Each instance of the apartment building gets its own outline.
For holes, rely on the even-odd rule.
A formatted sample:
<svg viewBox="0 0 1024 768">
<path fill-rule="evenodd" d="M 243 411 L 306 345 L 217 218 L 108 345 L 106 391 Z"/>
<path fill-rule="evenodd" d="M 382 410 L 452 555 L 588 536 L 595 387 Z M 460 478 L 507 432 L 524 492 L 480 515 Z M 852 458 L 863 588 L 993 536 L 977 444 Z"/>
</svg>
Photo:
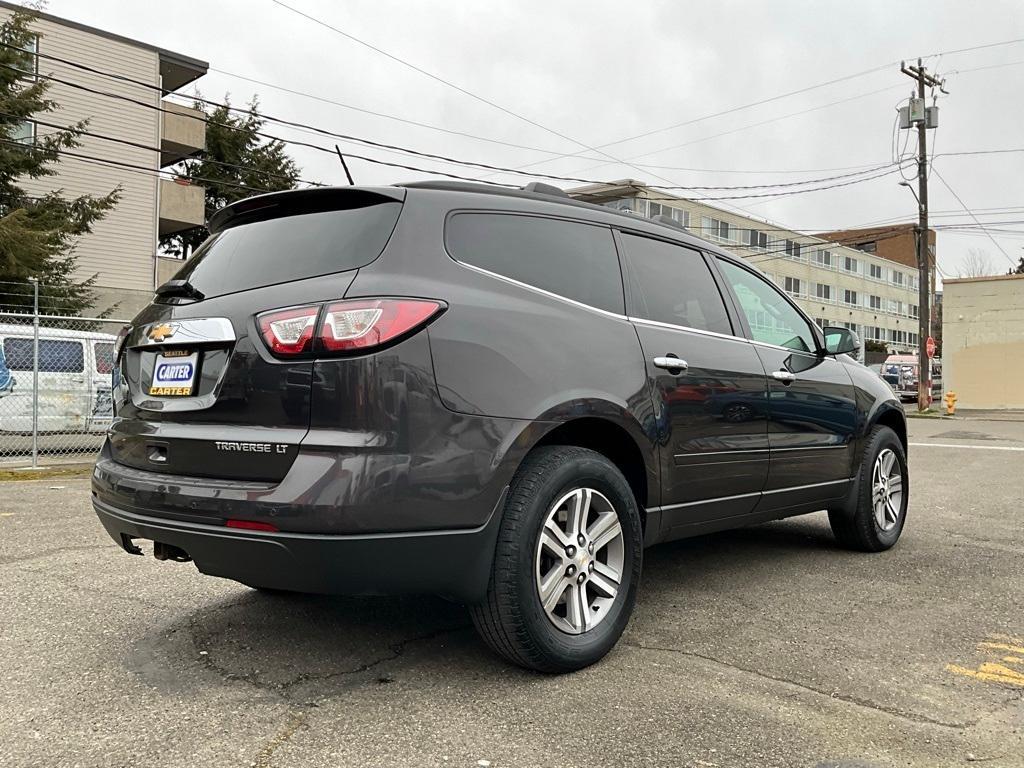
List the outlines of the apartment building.
<svg viewBox="0 0 1024 768">
<path fill-rule="evenodd" d="M 190 228 L 204 222 L 204 192 L 200 187 L 183 185 L 159 175 L 159 170 L 185 157 L 201 152 L 205 145 L 205 126 L 198 111 L 168 101 L 163 97 L 188 85 L 207 72 L 207 62 L 44 13 L 36 12 L 35 68 L 39 76 L 56 78 L 64 82 L 51 81 L 47 96 L 60 108 L 23 124 L 17 139 L 29 144 L 54 129 L 40 122 L 65 126 L 87 118 L 90 132 L 134 143 L 135 147 L 93 136 L 81 136 L 81 146 L 62 156 L 56 175 L 22 183 L 31 195 L 62 189 L 67 196 L 86 194 L 105 195 L 120 184 L 122 199 L 76 246 L 79 278 L 97 275 L 97 312 L 116 305 L 115 316 L 130 316 L 150 299 L 158 271 L 158 236 Z M 6 20 L 19 6 L 0 0 L 0 21 Z M 155 86 L 157 90 L 98 73 L 106 73 Z"/>
<path fill-rule="evenodd" d="M 884 257 L 878 248 L 859 249 L 834 242 L 840 237 L 807 235 L 714 206 L 671 195 L 637 181 L 627 180 L 581 187 L 568 191 L 573 197 L 645 217 L 667 216 L 699 237 L 715 243 L 753 262 L 793 298 L 820 325 L 843 326 L 855 331 L 862 339 L 883 342 L 889 351 L 899 353 L 914 352 L 918 345 L 918 271 L 903 261 Z M 881 234 L 874 235 L 878 245 L 888 241 Z"/>
</svg>

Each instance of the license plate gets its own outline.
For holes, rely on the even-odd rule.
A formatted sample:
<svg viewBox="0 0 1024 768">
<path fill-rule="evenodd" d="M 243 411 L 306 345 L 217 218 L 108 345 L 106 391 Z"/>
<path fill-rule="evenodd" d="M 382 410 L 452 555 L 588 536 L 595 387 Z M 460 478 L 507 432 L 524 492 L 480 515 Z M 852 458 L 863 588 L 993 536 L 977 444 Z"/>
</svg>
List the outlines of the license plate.
<svg viewBox="0 0 1024 768">
<path fill-rule="evenodd" d="M 153 371 L 153 377 L 149 392 L 150 396 L 175 397 L 191 396 L 193 390 L 198 362 L 198 352 L 189 353 L 169 351 L 157 355 Z"/>
</svg>

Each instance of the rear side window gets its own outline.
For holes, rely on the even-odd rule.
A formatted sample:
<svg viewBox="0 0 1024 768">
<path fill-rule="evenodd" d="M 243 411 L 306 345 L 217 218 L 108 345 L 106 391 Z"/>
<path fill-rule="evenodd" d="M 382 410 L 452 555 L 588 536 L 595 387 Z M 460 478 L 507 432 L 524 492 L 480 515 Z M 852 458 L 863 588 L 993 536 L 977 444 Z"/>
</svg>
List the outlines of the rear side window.
<svg viewBox="0 0 1024 768">
<path fill-rule="evenodd" d="M 174 277 L 187 281 L 207 298 L 254 288 L 360 268 L 375 260 L 383 250 L 396 224 L 403 204 L 389 201 L 350 209 L 300 214 L 243 224 L 225 230 L 209 238 Z"/>
<path fill-rule="evenodd" d="M 610 228 L 533 216 L 492 213 L 458 213 L 450 219 L 446 228 L 446 244 L 448 251 L 456 260 L 582 303 L 614 313 L 623 313 L 623 296 L 620 270 Z"/>
<path fill-rule="evenodd" d="M 84 352 L 82 343 L 77 341 L 51 340 L 40 339 L 39 344 L 39 371 L 45 373 L 80 373 L 84 371 Z M 33 340 L 25 338 L 8 338 L 3 341 L 4 356 L 8 368 L 12 370 L 31 371 L 33 367 Z"/>
<path fill-rule="evenodd" d="M 698 252 L 685 247 L 649 238 L 623 233 L 622 238 L 626 260 L 631 302 L 630 315 L 639 318 L 725 334 L 733 333 L 724 302 L 708 266 Z"/>
</svg>

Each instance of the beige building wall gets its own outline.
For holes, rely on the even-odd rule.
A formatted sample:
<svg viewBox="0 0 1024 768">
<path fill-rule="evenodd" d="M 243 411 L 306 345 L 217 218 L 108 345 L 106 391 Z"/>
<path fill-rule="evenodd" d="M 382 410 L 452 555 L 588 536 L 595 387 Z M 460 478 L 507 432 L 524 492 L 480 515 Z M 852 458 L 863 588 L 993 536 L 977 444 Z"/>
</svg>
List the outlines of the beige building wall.
<svg viewBox="0 0 1024 768">
<path fill-rule="evenodd" d="M 957 393 L 957 407 L 991 409 L 1024 408 L 1024 275 L 943 280 L 943 373 L 945 389 Z"/>
<path fill-rule="evenodd" d="M 65 156 L 59 162 L 58 175 L 23 182 L 28 193 L 43 194 L 59 186 L 68 197 L 86 194 L 101 196 L 121 186 L 122 200 L 76 246 L 79 278 L 100 274 L 98 284 L 111 297 L 122 291 L 152 293 L 155 266 L 157 177 L 152 174 L 159 168 L 159 153 L 83 135 L 80 148 L 68 151 L 150 169 L 152 173 L 136 172 L 110 164 Z M 89 119 L 89 131 L 154 147 L 160 147 L 159 112 L 127 101 L 106 98 L 53 81 L 47 94 L 60 108 L 37 118 L 62 126 Z M 40 36 L 37 51 L 131 78 L 159 84 L 159 57 L 155 52 L 39 18 L 34 26 Z M 38 58 L 38 72 L 98 90 L 116 93 L 158 107 L 160 93 L 81 70 L 49 59 Z M 37 137 L 55 129 L 37 124 Z M 0 20 L 12 15 L 9 10 L 0 7 Z"/>
</svg>

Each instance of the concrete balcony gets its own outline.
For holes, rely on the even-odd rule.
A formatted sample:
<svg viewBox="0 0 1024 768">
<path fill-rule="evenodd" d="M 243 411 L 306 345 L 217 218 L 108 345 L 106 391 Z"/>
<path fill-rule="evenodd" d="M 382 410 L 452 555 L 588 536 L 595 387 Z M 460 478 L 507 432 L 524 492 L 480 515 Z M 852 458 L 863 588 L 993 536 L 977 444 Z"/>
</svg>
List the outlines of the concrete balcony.
<svg viewBox="0 0 1024 768">
<path fill-rule="evenodd" d="M 199 186 L 182 184 L 162 178 L 159 183 L 159 232 L 161 236 L 185 230 L 204 224 L 205 220 L 205 189 Z"/>
<path fill-rule="evenodd" d="M 205 127 L 204 116 L 201 111 L 164 100 L 160 105 L 165 111 L 161 113 L 161 167 L 165 167 L 187 157 L 193 156 L 205 149 Z"/>
</svg>

